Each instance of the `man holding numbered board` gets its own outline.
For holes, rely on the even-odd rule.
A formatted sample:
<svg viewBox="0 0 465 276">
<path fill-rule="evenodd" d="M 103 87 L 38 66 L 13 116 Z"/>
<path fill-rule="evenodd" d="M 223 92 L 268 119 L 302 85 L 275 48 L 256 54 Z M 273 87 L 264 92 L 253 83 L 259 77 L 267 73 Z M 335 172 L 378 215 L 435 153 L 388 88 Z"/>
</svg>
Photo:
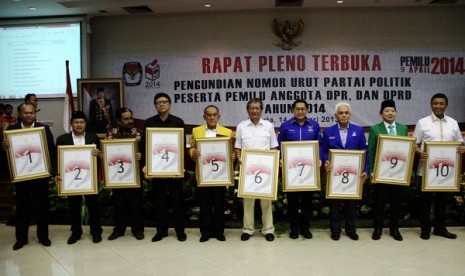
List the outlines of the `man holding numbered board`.
<svg viewBox="0 0 465 276">
<path fill-rule="evenodd" d="M 199 223 L 201 235 L 200 242 L 206 242 L 211 238 L 215 238 L 220 241 L 225 241 L 226 239 L 224 235 L 224 214 L 225 194 L 226 190 L 224 186 L 219 186 L 217 187 L 199 187 L 200 221 Z M 205 124 L 194 128 L 192 132 L 192 137 L 190 141 L 191 147 L 189 151 L 191 158 L 197 161 L 197 158 L 203 154 L 196 147 L 196 139 L 202 138 L 225 137 L 232 137 L 233 133 L 230 129 L 224 127 L 218 124 L 221 115 L 217 106 L 210 105 L 205 108 L 203 117 L 207 123 Z M 216 163 L 214 169 L 219 170 L 219 165 Z M 233 153 L 232 158 L 234 159 L 235 155 Z M 228 169 L 223 166 L 220 166 L 224 169 Z"/>
<path fill-rule="evenodd" d="M 448 99 L 446 95 L 442 93 L 438 93 L 432 96 L 430 103 L 432 114 L 421 119 L 417 123 L 413 135 L 417 140 L 417 154 L 420 155 L 421 161 L 428 159 L 428 155 L 424 150 L 424 141 L 457 141 L 462 142 L 462 146 L 458 147 L 457 151 L 462 155 L 465 151 L 463 144 L 463 138 L 457 121 L 450 117 L 445 115 L 445 111 L 448 105 Z M 430 219 L 431 207 L 434 198 L 435 207 L 434 218 L 434 229 L 433 234 L 439 236 L 450 239 L 455 239 L 458 235 L 448 232 L 445 224 L 446 208 L 446 199 L 449 194 L 444 192 L 420 192 L 421 200 L 420 216 L 421 232 L 420 237 L 425 240 L 430 239 L 431 228 L 432 224 Z M 419 162 L 418 170 L 419 182 L 421 187 L 422 168 L 423 162 Z"/>
<path fill-rule="evenodd" d="M 270 122 L 260 118 L 263 110 L 263 103 L 260 99 L 256 98 L 247 102 L 247 112 L 250 119 L 240 122 L 236 129 L 236 137 L 235 146 L 236 156 L 240 161 L 241 155 L 241 150 L 249 148 L 254 149 L 261 149 L 266 150 L 278 148 L 278 143 L 274 127 Z M 272 200 L 260 199 L 260 202 L 262 214 L 262 232 L 265 236 L 265 239 L 270 242 L 274 240 L 274 230 L 272 208 Z M 243 229 L 243 233 L 241 236 L 241 241 L 247 241 L 252 235 L 254 231 L 254 214 L 255 198 L 244 198 L 243 201 L 244 208 Z"/>
<path fill-rule="evenodd" d="M 389 215 L 389 225 L 390 229 L 389 233 L 395 240 L 399 241 L 403 240 L 402 236 L 399 231 L 400 208 L 402 192 L 402 186 L 397 185 L 381 184 L 378 183 L 374 185 L 374 204 L 373 208 L 374 218 L 373 224 L 374 230 L 372 236 L 372 240 L 378 240 L 381 238 L 383 226 L 385 205 L 388 200 L 390 206 Z M 368 143 L 370 166 L 370 170 L 373 174 L 374 168 L 377 144 L 379 134 L 403 136 L 408 136 L 408 130 L 406 126 L 395 121 L 397 113 L 395 103 L 393 100 L 386 100 L 381 103 L 380 115 L 383 121 L 382 122 L 371 127 L 369 134 Z M 390 161 L 391 169 L 395 168 L 399 161 L 398 159 L 392 158 Z"/>
</svg>

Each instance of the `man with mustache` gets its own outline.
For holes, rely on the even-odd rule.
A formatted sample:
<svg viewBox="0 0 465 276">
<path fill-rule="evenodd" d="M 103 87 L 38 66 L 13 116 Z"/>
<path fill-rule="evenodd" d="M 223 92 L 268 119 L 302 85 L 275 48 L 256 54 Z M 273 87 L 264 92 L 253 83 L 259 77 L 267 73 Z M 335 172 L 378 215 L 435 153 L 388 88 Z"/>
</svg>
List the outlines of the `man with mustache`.
<svg viewBox="0 0 465 276">
<path fill-rule="evenodd" d="M 130 224 L 133 236 L 138 240 L 144 240 L 144 228 L 142 216 L 143 188 L 142 186 L 134 188 L 130 188 L 112 189 L 112 197 L 114 204 L 114 218 L 115 226 L 112 232 L 108 238 L 108 240 L 114 240 L 124 235 L 128 224 Z M 140 146 L 143 134 L 142 130 L 134 127 L 133 113 L 131 109 L 126 107 L 122 107 L 117 110 L 115 115 L 116 119 L 117 127 L 109 130 L 106 134 L 106 139 L 113 139 L 136 138 L 138 147 L 136 155 L 136 160 L 138 163 L 141 159 Z"/>
</svg>

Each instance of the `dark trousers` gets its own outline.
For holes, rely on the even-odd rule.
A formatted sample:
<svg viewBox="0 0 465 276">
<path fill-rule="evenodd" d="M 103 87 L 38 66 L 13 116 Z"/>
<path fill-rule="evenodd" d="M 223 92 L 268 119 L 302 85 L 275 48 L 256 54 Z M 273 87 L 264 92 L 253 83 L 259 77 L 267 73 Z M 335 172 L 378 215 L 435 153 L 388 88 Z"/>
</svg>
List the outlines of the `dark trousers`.
<svg viewBox="0 0 465 276">
<path fill-rule="evenodd" d="M 130 225 L 131 227 L 131 232 L 134 234 L 143 233 L 144 229 L 142 215 L 142 208 L 143 192 L 142 188 L 125 188 L 121 189 L 112 189 L 112 196 L 114 204 L 114 216 L 115 226 L 112 232 L 116 232 L 121 235 L 124 235 L 127 226 Z"/>
<path fill-rule="evenodd" d="M 332 233 L 341 233 L 341 209 L 344 208 L 345 218 L 345 233 L 352 233 L 357 231 L 355 225 L 357 214 L 357 205 L 358 201 L 352 200 L 331 200 L 330 207 L 330 228 Z"/>
<path fill-rule="evenodd" d="M 16 226 L 15 230 L 16 240 L 19 242 L 28 242 L 28 231 L 31 213 L 35 216 L 35 220 L 37 225 L 37 236 L 39 240 L 43 240 L 48 239 L 48 226 L 49 204 L 48 193 L 49 195 L 48 179 L 44 178 L 45 179 L 39 179 L 20 182 L 15 184 L 16 194 L 16 205 L 15 218 Z"/>
<path fill-rule="evenodd" d="M 399 223 L 401 208 L 400 208 L 402 193 L 402 186 L 385 184 L 374 184 L 374 201 L 373 212 L 374 216 L 373 227 L 381 230 L 384 226 L 385 209 L 385 205 L 387 202 L 390 204 L 389 211 L 389 226 L 391 229 L 395 229 L 399 228 Z"/>
<path fill-rule="evenodd" d="M 305 232 L 309 230 L 310 226 L 310 218 L 312 210 L 312 204 L 313 192 L 288 192 L 287 195 L 289 218 L 290 227 L 290 231 L 293 232 L 298 233 L 300 228 L 300 232 Z M 300 213 L 298 212 L 300 208 Z"/>
<path fill-rule="evenodd" d="M 434 226 L 436 231 L 442 231 L 446 229 L 445 219 L 446 217 L 446 200 L 450 193 L 440 192 L 420 192 L 420 200 L 421 204 L 420 209 L 420 222 L 421 230 L 429 233 L 431 231 L 431 227 Z M 434 200 L 435 205 L 434 212 L 434 225 L 432 225 L 431 218 L 431 208 Z M 422 177 L 418 178 L 420 185 L 417 186 L 421 189 Z"/>
<path fill-rule="evenodd" d="M 100 221 L 100 212 L 98 199 L 98 195 L 84 195 L 85 202 L 88 210 L 89 216 L 89 220 L 90 232 L 92 236 L 100 236 L 103 232 Z M 70 211 L 71 227 L 72 234 L 77 236 L 81 236 L 83 232 L 81 225 L 81 213 L 83 196 L 79 195 L 80 196 L 68 196 L 69 210 Z"/>
<path fill-rule="evenodd" d="M 224 216 L 225 194 L 226 190 L 225 187 L 201 187 L 197 189 L 199 193 L 200 216 L 200 220 L 199 224 L 200 230 L 202 236 L 215 236 L 224 234 Z"/>
<path fill-rule="evenodd" d="M 184 197 L 183 199 L 182 180 L 180 179 L 154 179 L 152 180 L 155 197 L 155 201 L 157 225 L 157 232 L 166 233 L 168 229 L 169 206 L 171 209 L 173 214 L 174 226 L 177 235 L 184 233 L 184 214 L 183 205 Z"/>
</svg>

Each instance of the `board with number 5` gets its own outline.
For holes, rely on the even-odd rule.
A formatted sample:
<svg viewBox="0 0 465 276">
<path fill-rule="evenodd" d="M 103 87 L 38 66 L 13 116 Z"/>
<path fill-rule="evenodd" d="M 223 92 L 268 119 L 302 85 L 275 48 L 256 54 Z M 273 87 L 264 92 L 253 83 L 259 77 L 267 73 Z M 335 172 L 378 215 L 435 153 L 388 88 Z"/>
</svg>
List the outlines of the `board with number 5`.
<svg viewBox="0 0 465 276">
<path fill-rule="evenodd" d="M 231 143 L 231 139 L 228 137 L 218 137 L 216 138 L 204 138 L 196 139 L 196 148 L 200 150 L 200 155 L 197 160 L 196 165 L 197 184 L 199 187 L 220 186 L 230 186 L 234 185 L 232 160 L 231 157 L 232 150 Z"/>
</svg>

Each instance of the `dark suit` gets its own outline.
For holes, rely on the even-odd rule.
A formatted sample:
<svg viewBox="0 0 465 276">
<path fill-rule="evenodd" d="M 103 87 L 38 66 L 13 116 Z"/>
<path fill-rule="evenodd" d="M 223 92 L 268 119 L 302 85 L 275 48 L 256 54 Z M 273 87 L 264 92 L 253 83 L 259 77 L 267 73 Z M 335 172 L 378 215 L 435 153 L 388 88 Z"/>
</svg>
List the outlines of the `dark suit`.
<svg viewBox="0 0 465 276">
<path fill-rule="evenodd" d="M 48 200 L 49 188 L 49 177 L 36 179 L 16 183 L 14 184 L 16 191 L 16 201 L 15 220 L 16 224 L 15 233 L 17 242 L 27 243 L 28 239 L 29 217 L 32 212 L 35 216 L 37 227 L 37 236 L 39 240 L 48 240 L 49 198 Z M 55 150 L 53 136 L 48 126 L 37 122 L 35 122 L 33 127 L 44 127 L 46 135 L 49 154 L 51 163 L 54 164 L 55 160 Z M 21 129 L 22 127 L 20 122 L 9 126 L 7 130 Z M 54 168 L 53 164 L 50 168 Z"/>
<path fill-rule="evenodd" d="M 108 117 L 105 116 L 103 111 L 101 110 L 96 98 L 90 101 L 89 116 L 89 123 L 88 128 L 97 133 L 106 133 L 108 129 L 107 126 L 110 125 L 110 126 L 114 125 L 113 111 L 110 99 L 104 99 L 104 104 L 106 109 L 108 113 Z"/>
<path fill-rule="evenodd" d="M 155 196 L 155 200 L 157 224 L 157 232 L 162 233 L 167 233 L 168 227 L 169 206 L 171 205 L 174 221 L 174 227 L 177 235 L 184 235 L 184 214 L 183 205 L 184 199 L 183 195 L 182 180 L 181 178 L 152 178 L 152 186 Z M 180 118 L 170 114 L 163 122 L 158 114 L 150 118 L 145 121 L 144 133 L 146 133 L 146 127 L 153 127 L 184 128 L 184 121 Z M 143 147 L 142 154 L 145 155 L 146 152 L 145 147 L 145 134 L 141 146 Z M 142 160 L 145 160 L 144 156 Z"/>
<path fill-rule="evenodd" d="M 367 150 L 366 140 L 363 128 L 357 125 L 350 123 L 347 130 L 347 138 L 345 146 L 342 143 L 338 123 L 325 129 L 320 140 L 320 155 L 323 164 L 328 160 L 329 150 L 332 149 L 361 150 Z M 332 233 L 341 233 L 340 210 L 342 204 L 346 207 L 346 212 L 345 229 L 346 233 L 352 233 L 356 232 L 355 222 L 357 214 L 357 201 L 353 200 L 331 200 L 330 209 L 330 228 Z M 364 172 L 369 173 L 368 154 L 365 154 L 365 165 Z"/>
<path fill-rule="evenodd" d="M 97 236 L 101 236 L 103 230 L 100 223 L 100 212 L 98 198 L 98 194 L 94 195 L 84 195 L 85 203 L 88 209 L 89 213 L 89 220 L 90 232 L 93 237 Z M 83 232 L 81 225 L 81 212 L 82 198 L 81 194 L 76 196 L 68 196 L 69 207 L 71 223 L 71 230 L 73 234 L 80 237 Z M 73 137 L 71 133 L 67 133 L 62 135 L 58 137 L 56 143 L 57 147 L 61 145 L 74 145 Z M 100 141 L 98 136 L 94 133 L 85 132 L 85 144 L 95 144 L 99 149 Z"/>
<path fill-rule="evenodd" d="M 374 184 L 374 204 L 373 208 L 374 216 L 373 227 L 377 229 L 382 229 L 384 225 L 384 217 L 385 213 L 384 210 L 386 202 L 388 201 L 390 206 L 389 214 L 389 226 L 391 229 L 395 229 L 399 228 L 399 223 L 401 208 L 400 208 L 402 192 L 402 186 L 385 184 Z M 373 172 L 374 168 L 375 159 L 377 143 L 379 135 L 385 135 L 389 134 L 383 121 L 380 123 L 375 125 L 370 128 L 368 143 L 368 148 L 370 164 L 370 171 Z M 398 123 L 396 123 L 395 131 L 397 136 L 408 136 L 408 130 L 406 126 Z"/>
</svg>

